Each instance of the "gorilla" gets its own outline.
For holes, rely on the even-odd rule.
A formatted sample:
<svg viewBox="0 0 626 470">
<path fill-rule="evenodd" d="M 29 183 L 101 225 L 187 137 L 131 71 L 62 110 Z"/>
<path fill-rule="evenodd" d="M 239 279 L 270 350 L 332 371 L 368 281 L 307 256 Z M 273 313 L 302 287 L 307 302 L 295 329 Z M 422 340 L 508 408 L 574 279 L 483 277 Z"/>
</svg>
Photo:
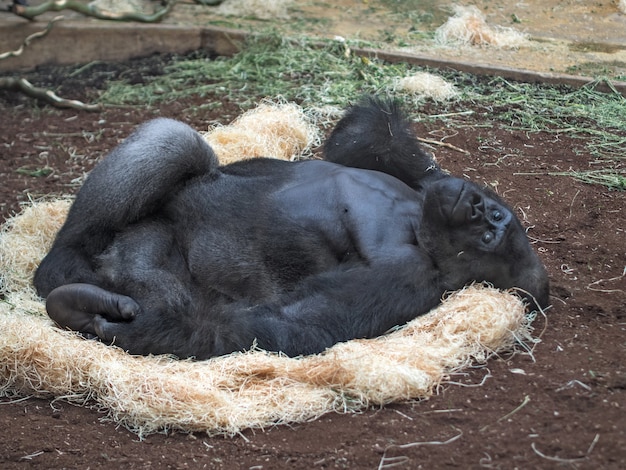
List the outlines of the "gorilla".
<svg viewBox="0 0 626 470">
<path fill-rule="evenodd" d="M 160 118 L 142 125 L 95 167 L 78 193 L 65 222 L 35 274 L 34 283 L 39 295 L 46 298 L 47 312 L 57 325 L 120 347 L 132 354 L 169 354 L 184 358 L 204 359 L 256 347 L 293 356 L 319 353 L 334 344 L 356 338 L 372 338 L 427 312 L 440 303 L 443 295 L 473 282 L 488 282 L 499 288 L 518 288 L 532 305 L 547 306 L 549 289 L 546 271 L 529 244 L 525 231 L 513 212 L 496 194 L 465 179 L 448 176 L 420 146 L 400 105 L 387 99 L 369 98 L 349 108 L 324 145 L 325 159 L 290 162 L 267 158 L 246 160 L 222 166 L 202 136 L 181 122 Z"/>
</svg>

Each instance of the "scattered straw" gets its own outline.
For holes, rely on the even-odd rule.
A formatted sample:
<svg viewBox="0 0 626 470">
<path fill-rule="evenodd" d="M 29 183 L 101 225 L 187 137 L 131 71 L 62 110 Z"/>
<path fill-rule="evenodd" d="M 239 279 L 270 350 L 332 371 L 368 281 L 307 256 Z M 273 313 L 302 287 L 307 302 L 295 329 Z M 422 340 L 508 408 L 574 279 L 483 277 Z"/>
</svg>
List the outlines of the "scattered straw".
<svg viewBox="0 0 626 470">
<path fill-rule="evenodd" d="M 340 343 L 321 354 L 296 359 L 256 350 L 198 362 L 178 360 L 166 356 L 132 357 L 118 348 L 83 339 L 77 333 L 56 329 L 46 315 L 43 304 L 30 287 L 33 270 L 47 250 L 68 209 L 69 200 L 35 203 L 21 214 L 8 221 L 0 232 L 0 268 L 4 300 L 0 301 L 0 396 L 13 397 L 32 395 L 43 397 L 59 397 L 106 411 L 109 419 L 141 435 L 171 430 L 192 431 L 232 435 L 246 428 L 261 428 L 275 424 L 307 421 L 331 411 L 348 412 L 401 400 L 427 398 L 447 376 L 473 363 L 486 361 L 490 355 L 511 348 L 519 339 L 529 338 L 529 327 L 523 304 L 518 297 L 484 286 L 474 286 L 452 294 L 439 308 L 380 338 Z M 266 109 L 241 118 L 233 125 L 262 117 L 260 128 L 270 128 L 265 119 L 271 112 Z M 247 145 L 243 145 L 256 131 L 239 134 L 244 149 L 256 148 L 256 137 Z M 264 149 L 260 154 L 290 156 L 295 150 Z M 288 135 L 294 121 L 288 113 L 282 115 L 289 123 L 276 126 Z M 234 155 L 251 155 L 256 152 L 237 150 Z M 300 131 L 302 143 L 307 131 Z"/>
<path fill-rule="evenodd" d="M 268 101 L 245 113 L 228 126 L 218 126 L 211 129 L 204 136 L 216 153 L 221 163 L 225 164 L 245 158 L 262 157 L 270 157 L 289 160 L 299 157 L 310 151 L 313 146 L 319 145 L 320 135 L 318 128 L 313 125 L 302 109 L 295 103 L 273 103 Z"/>
<path fill-rule="evenodd" d="M 620 0 L 618 5 L 618 9 L 623 13 L 626 14 L 626 0 Z"/>
<path fill-rule="evenodd" d="M 454 85 L 446 81 L 438 75 L 425 72 L 416 72 L 414 74 L 398 79 L 396 83 L 395 89 L 416 95 L 418 97 L 431 98 L 438 101 L 445 101 L 456 97 L 459 94 Z"/>
<path fill-rule="evenodd" d="M 215 10 L 216 13 L 226 16 L 251 17 L 264 20 L 283 19 L 289 19 L 288 8 L 294 2 L 291 0 L 224 0 Z"/>
<path fill-rule="evenodd" d="M 585 454 L 585 455 L 579 457 L 571 458 L 562 458 L 554 456 L 550 456 L 546 455 L 538 450 L 535 442 L 531 442 L 531 448 L 538 456 L 547 460 L 562 463 L 572 463 L 579 462 L 582 460 L 587 459 L 595 447 L 601 435 L 596 434 Z"/>
<path fill-rule="evenodd" d="M 460 44 L 476 46 L 483 46 L 487 45 L 504 48 L 514 48 L 522 46 L 527 43 L 527 35 L 512 28 L 488 25 L 484 16 L 477 7 L 473 6 L 464 7 L 456 5 L 452 8 L 455 14 L 436 30 L 435 35 L 436 42 L 442 45 L 456 45 Z"/>
</svg>

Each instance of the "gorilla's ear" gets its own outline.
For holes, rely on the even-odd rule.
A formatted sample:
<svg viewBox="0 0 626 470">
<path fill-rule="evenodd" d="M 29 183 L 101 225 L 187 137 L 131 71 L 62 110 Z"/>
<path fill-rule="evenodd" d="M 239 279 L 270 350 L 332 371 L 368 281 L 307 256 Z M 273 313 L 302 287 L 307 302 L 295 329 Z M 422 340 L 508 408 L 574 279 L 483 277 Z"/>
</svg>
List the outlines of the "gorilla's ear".
<svg viewBox="0 0 626 470">
<path fill-rule="evenodd" d="M 365 97 L 357 104 L 349 107 L 332 132 L 324 147 L 324 159 L 346 166 L 379 171 L 392 175 L 415 189 L 426 179 L 442 177 L 441 170 L 432 157 L 423 150 L 412 130 L 410 121 L 402 109 L 398 101 L 376 97 Z"/>
</svg>

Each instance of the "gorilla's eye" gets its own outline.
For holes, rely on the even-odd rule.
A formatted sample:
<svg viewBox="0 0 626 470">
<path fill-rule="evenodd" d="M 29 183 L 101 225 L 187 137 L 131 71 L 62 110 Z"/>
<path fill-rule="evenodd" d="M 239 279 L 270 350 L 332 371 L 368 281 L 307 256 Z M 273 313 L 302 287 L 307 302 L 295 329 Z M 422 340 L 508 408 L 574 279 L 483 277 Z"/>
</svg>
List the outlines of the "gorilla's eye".
<svg viewBox="0 0 626 470">
<path fill-rule="evenodd" d="M 485 232 L 482 237 L 482 241 L 487 244 L 491 242 L 494 238 L 494 237 L 493 233 L 489 232 Z"/>
<path fill-rule="evenodd" d="M 501 212 L 499 210 L 495 210 L 492 215 L 494 221 L 498 221 L 502 220 L 503 216 Z"/>
</svg>

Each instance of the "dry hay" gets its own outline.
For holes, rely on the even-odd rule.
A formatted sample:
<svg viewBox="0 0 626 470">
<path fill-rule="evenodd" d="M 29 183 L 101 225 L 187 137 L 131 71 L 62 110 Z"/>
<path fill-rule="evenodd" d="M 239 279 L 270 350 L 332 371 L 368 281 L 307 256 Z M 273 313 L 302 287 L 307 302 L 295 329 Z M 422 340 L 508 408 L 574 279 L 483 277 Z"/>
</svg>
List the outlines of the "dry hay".
<svg viewBox="0 0 626 470">
<path fill-rule="evenodd" d="M 310 151 L 311 147 L 319 145 L 320 134 L 318 129 L 305 114 L 301 107 L 293 103 L 279 103 L 265 102 L 240 116 L 233 122 L 227 126 L 216 126 L 209 130 L 204 136 L 214 150 L 221 163 L 225 164 L 245 158 L 264 157 L 270 157 L 289 160 L 299 157 Z"/>
<path fill-rule="evenodd" d="M 252 17 L 263 20 L 284 19 L 289 19 L 288 8 L 293 4 L 293 0 L 226 0 L 215 9 L 215 12 L 221 15 L 227 16 L 248 17 Z"/>
<path fill-rule="evenodd" d="M 514 48 L 522 46 L 527 43 L 527 35 L 512 28 L 497 26 L 492 27 L 486 23 L 485 17 L 476 6 L 471 6 L 465 7 L 456 5 L 452 8 L 455 14 L 451 17 L 441 26 L 435 31 L 435 39 L 438 44 L 445 45 L 457 45 L 462 44 L 466 45 L 479 46 L 487 45 L 505 48 Z"/>
<path fill-rule="evenodd" d="M 0 396 L 23 396 L 58 397 L 106 411 L 107 418 L 141 435 L 170 430 L 193 431 L 231 435 L 247 428 L 261 428 L 276 424 L 308 421 L 330 411 L 347 412 L 401 400 L 427 398 L 449 374 L 472 363 L 482 363 L 493 353 L 509 349 L 521 338 L 529 339 L 529 327 L 522 302 L 516 296 L 483 286 L 474 286 L 452 294 L 439 308 L 382 337 L 370 340 L 355 340 L 336 345 L 322 354 L 297 359 L 257 350 L 197 362 L 177 360 L 166 356 L 137 357 L 95 341 L 85 340 L 75 333 L 56 329 L 45 313 L 43 302 L 35 294 L 31 286 L 33 270 L 49 247 L 69 208 L 70 199 L 34 203 L 4 225 L 0 235 L 1 294 L 5 297 L 0 302 Z"/>
<path fill-rule="evenodd" d="M 618 6 L 619 11 L 620 11 L 625 14 L 626 14 L 626 0 L 620 0 Z"/>
<path fill-rule="evenodd" d="M 395 85 L 395 89 L 401 91 L 412 94 L 421 98 L 431 98 L 437 101 L 443 101 L 458 97 L 458 92 L 454 85 L 444 80 L 441 76 L 426 72 L 418 72 L 411 75 L 398 79 Z"/>
</svg>

